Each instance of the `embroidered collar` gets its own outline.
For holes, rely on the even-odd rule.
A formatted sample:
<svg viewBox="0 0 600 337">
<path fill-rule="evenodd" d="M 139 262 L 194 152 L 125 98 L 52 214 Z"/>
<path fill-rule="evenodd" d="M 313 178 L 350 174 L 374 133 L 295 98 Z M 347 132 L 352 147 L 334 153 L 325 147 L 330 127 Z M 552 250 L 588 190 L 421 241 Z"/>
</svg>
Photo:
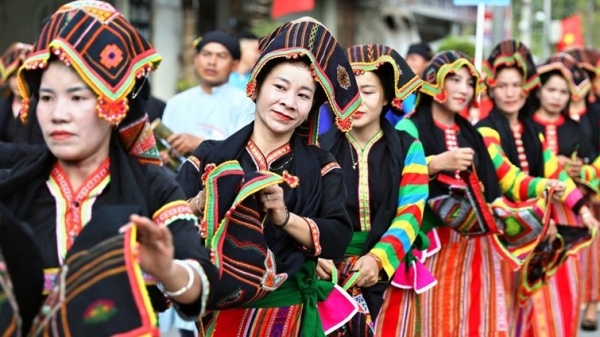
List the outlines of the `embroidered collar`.
<svg viewBox="0 0 600 337">
<path fill-rule="evenodd" d="M 265 156 L 254 142 L 250 138 L 249 140 L 246 149 L 252 158 L 255 163 L 258 170 L 270 170 L 273 163 L 282 158 L 293 151 L 292 150 L 290 143 L 287 143 L 270 152 L 269 154 Z"/>
</svg>

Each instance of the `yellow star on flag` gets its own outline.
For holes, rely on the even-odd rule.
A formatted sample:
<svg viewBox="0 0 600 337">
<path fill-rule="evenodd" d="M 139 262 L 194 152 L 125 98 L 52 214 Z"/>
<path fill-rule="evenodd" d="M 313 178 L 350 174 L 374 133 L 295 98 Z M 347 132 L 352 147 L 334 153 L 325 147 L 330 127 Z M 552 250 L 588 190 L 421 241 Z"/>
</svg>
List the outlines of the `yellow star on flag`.
<svg viewBox="0 0 600 337">
<path fill-rule="evenodd" d="M 570 45 L 574 43 L 575 42 L 575 38 L 574 34 L 569 32 L 570 33 L 566 33 L 563 38 L 563 43 L 567 44 L 565 45 Z"/>
</svg>

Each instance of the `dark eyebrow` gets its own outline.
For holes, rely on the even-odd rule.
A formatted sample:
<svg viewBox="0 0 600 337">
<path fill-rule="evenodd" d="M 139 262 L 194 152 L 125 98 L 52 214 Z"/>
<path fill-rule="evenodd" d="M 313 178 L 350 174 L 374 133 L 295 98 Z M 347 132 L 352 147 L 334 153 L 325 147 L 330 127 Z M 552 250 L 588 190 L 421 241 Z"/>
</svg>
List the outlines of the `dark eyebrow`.
<svg viewBox="0 0 600 337">
<path fill-rule="evenodd" d="M 81 86 L 77 86 L 71 87 L 66 90 L 68 94 L 69 93 L 73 93 L 75 92 L 84 90 L 91 91 L 87 86 L 83 85 Z M 54 90 L 50 88 L 40 87 L 38 92 L 55 93 L 55 91 Z"/>
<path fill-rule="evenodd" d="M 365 84 L 360 86 L 361 90 L 363 88 L 375 88 L 376 86 L 372 84 Z"/>
<path fill-rule="evenodd" d="M 290 81 L 284 78 L 280 77 L 276 77 L 276 79 L 278 79 L 286 83 L 286 84 L 290 84 Z M 301 89 L 304 89 L 310 91 L 312 93 L 314 93 L 314 90 L 306 86 L 302 86 Z"/>
</svg>

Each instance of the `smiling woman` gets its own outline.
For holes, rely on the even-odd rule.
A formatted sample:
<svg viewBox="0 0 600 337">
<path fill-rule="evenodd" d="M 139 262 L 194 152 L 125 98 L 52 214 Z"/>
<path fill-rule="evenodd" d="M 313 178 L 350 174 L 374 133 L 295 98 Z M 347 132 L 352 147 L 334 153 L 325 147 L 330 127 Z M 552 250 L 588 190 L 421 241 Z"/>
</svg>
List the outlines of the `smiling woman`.
<svg viewBox="0 0 600 337">
<path fill-rule="evenodd" d="M 327 100 L 332 106 L 339 125 L 349 129 L 352 115 L 360 103 L 358 89 L 348 61 L 339 45 L 326 28 L 312 18 L 303 18 L 283 25 L 260 41 L 261 55 L 250 76 L 247 93 L 256 103 L 255 121 L 223 141 L 204 141 L 181 168 L 177 179 L 186 192 L 190 205 L 199 216 L 203 216 L 201 230 L 206 245 L 212 247 L 215 263 L 223 270 L 214 296 L 223 299 L 212 307 L 214 314 L 205 331 L 212 336 L 323 336 L 329 322 L 322 321 L 317 311 L 317 302 L 322 302 L 332 293 L 333 283 L 315 279 L 316 258 L 341 259 L 351 238 L 351 225 L 344 204 L 346 195 L 342 172 L 332 155 L 316 146 L 317 122 L 319 118 L 319 106 Z"/>
</svg>

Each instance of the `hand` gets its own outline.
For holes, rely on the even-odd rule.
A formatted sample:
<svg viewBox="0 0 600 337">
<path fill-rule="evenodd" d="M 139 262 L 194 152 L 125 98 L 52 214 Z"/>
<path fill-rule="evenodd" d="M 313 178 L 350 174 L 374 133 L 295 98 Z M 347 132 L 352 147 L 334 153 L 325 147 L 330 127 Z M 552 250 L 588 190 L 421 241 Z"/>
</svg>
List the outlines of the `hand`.
<svg viewBox="0 0 600 337">
<path fill-rule="evenodd" d="M 139 244 L 138 248 L 140 260 L 140 266 L 142 270 L 156 278 L 160 282 L 168 278 L 172 273 L 174 266 L 173 260 L 174 258 L 174 248 L 172 236 L 168 227 L 156 225 L 153 221 L 148 218 L 137 215 L 131 215 L 130 219 L 130 223 L 122 228 L 123 231 L 127 226 L 131 226 L 135 225 L 137 228 L 137 240 Z"/>
<path fill-rule="evenodd" d="M 159 154 L 160 159 L 163 165 L 167 165 L 169 163 L 170 159 L 169 153 L 168 152 L 163 150 L 164 151 L 160 151 Z"/>
<path fill-rule="evenodd" d="M 331 280 L 332 274 L 332 268 L 336 268 L 332 260 L 320 259 L 319 257 L 317 264 L 316 270 L 316 274 L 319 279 L 326 280 Z"/>
<path fill-rule="evenodd" d="M 364 255 L 356 261 L 353 267 L 354 270 L 359 270 L 360 274 L 356 286 L 361 287 L 370 287 L 376 284 L 378 280 L 379 274 L 379 269 L 377 261 L 372 256 L 368 255 Z"/>
<path fill-rule="evenodd" d="M 196 197 L 191 198 L 188 202 L 188 203 L 194 214 L 198 217 L 202 217 L 204 214 L 204 210 L 206 199 L 206 194 L 204 189 L 198 193 Z"/>
<path fill-rule="evenodd" d="M 597 229 L 600 225 L 598 221 L 595 217 L 593 213 L 591 211 L 587 206 L 582 206 L 579 212 L 583 225 L 589 229 L 590 233 L 595 228 Z"/>
<path fill-rule="evenodd" d="M 261 208 L 267 215 L 270 220 L 273 224 L 278 225 L 283 224 L 286 218 L 286 214 L 287 210 L 285 205 L 283 189 L 277 185 L 273 185 L 265 188 L 259 192 L 258 197 L 258 201 Z"/>
<path fill-rule="evenodd" d="M 560 201 L 560 199 L 564 196 L 566 189 L 566 184 L 558 180 L 554 179 L 550 179 L 546 185 L 547 188 L 555 187 L 553 197 L 556 200 Z"/>
<path fill-rule="evenodd" d="M 430 175 L 436 174 L 442 171 L 464 171 L 471 167 L 475 153 L 473 149 L 469 148 L 457 148 L 459 149 L 450 150 L 434 156 L 429 164 Z"/>
<path fill-rule="evenodd" d="M 550 219 L 549 222 L 549 226 L 547 230 L 546 234 L 543 240 L 543 241 L 547 241 L 546 240 L 551 243 L 556 239 L 556 236 L 558 232 L 557 229 L 556 222 L 552 219 Z"/>
<path fill-rule="evenodd" d="M 198 147 L 203 140 L 202 138 L 194 136 L 190 134 L 184 133 L 177 133 L 179 134 L 174 134 L 169 137 L 167 141 L 171 146 L 173 150 L 175 150 L 178 154 L 185 155 L 190 153 Z"/>
<path fill-rule="evenodd" d="M 563 167 L 567 166 L 571 159 L 563 155 L 557 155 L 558 163 L 559 165 Z"/>
<path fill-rule="evenodd" d="M 577 159 L 571 161 L 567 171 L 569 175 L 572 179 L 580 179 L 581 173 L 582 168 L 584 163 L 582 159 L 580 158 L 575 158 Z"/>
</svg>

